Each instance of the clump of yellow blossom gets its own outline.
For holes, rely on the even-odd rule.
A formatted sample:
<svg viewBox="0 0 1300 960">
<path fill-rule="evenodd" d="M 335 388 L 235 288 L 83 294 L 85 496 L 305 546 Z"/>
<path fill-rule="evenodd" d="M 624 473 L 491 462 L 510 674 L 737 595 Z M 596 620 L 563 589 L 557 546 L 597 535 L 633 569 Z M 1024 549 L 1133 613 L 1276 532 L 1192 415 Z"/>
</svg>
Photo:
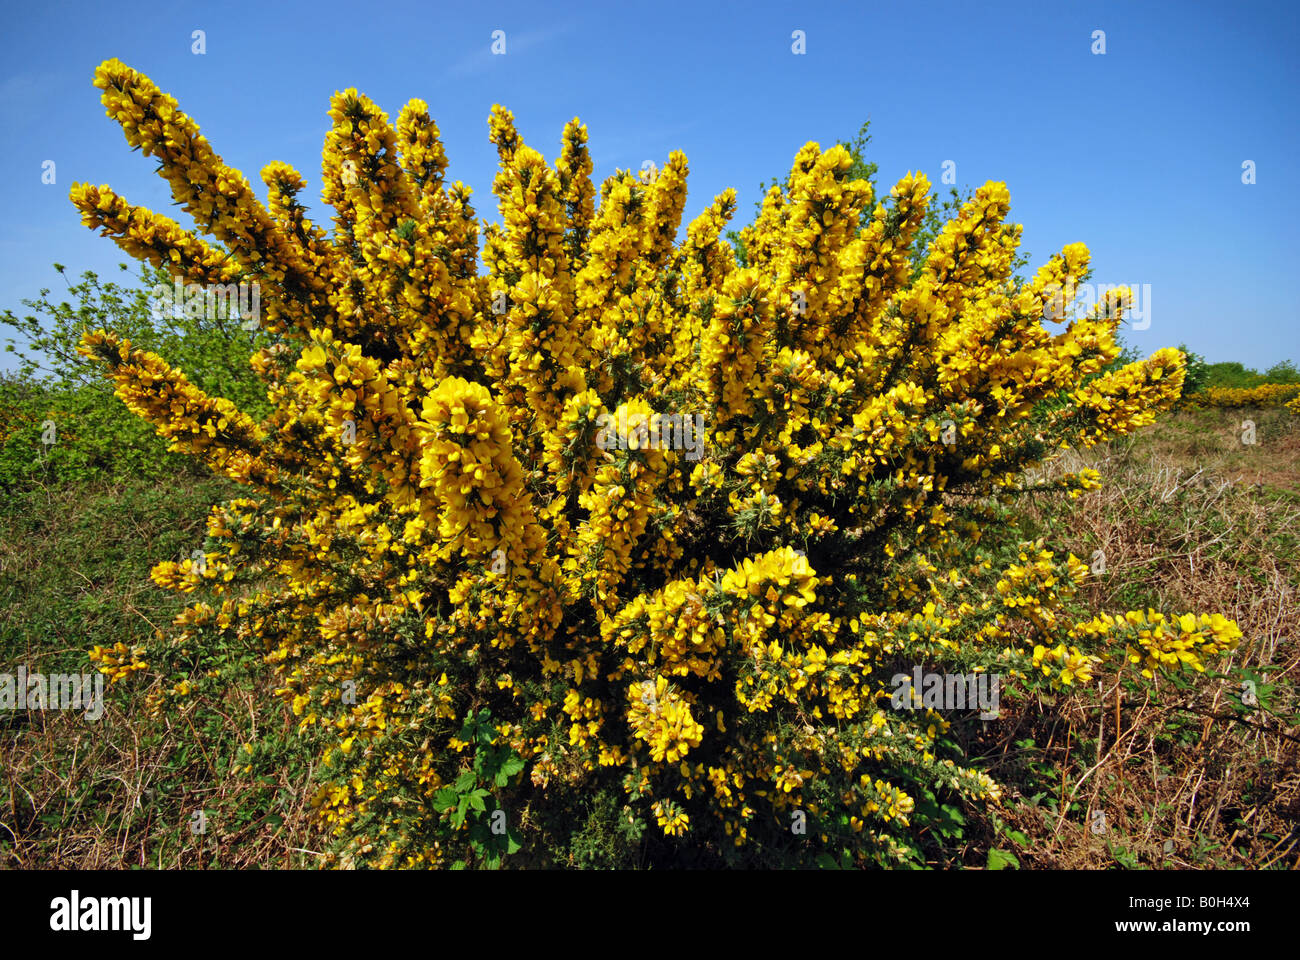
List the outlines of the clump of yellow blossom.
<svg viewBox="0 0 1300 960">
<path fill-rule="evenodd" d="M 75 184 L 70 194 L 86 225 L 189 283 L 259 283 L 270 346 L 251 357 L 274 411 L 258 423 L 153 355 L 104 330 L 86 334 L 81 351 L 102 361 L 119 397 L 172 443 L 247 488 L 247 495 L 212 508 L 199 560 L 159 563 L 153 581 L 181 593 L 204 592 L 149 653 L 164 666 L 217 638 L 257 645 L 280 676 L 276 692 L 300 730 L 323 744 L 315 806 L 345 865 L 445 865 L 470 829 L 433 801 L 503 750 L 525 766 L 488 784 L 506 812 L 620 790 L 629 808 L 678 842 L 789 849 L 792 822 L 878 863 L 907 858 L 920 791 L 938 788 L 971 804 L 999 803 L 998 784 L 948 755 L 948 720 L 931 711 L 889 710 L 889 677 L 900 664 L 960 665 L 1059 688 L 1085 688 L 1101 668 L 1202 669 L 1241 636 L 1222 616 L 1123 611 L 1080 619 L 1071 611 L 1088 566 L 1037 541 L 998 554 L 998 504 L 1033 487 L 1023 478 L 1067 447 L 1095 444 L 1141 427 L 1180 396 L 1186 358 L 1174 349 L 1116 369 L 1122 291 L 1087 316 L 1061 323 L 1062 296 L 1088 272 L 1088 248 L 1072 243 L 1023 284 L 1012 277 L 1019 236 L 1005 183 L 984 183 L 914 263 L 913 246 L 930 202 L 930 181 L 910 172 L 878 202 L 843 148 L 806 144 L 743 235 L 745 267 L 723 237 L 737 200 L 727 189 L 683 228 L 688 163 L 676 152 L 652 175 L 619 171 L 595 185 L 585 125 L 567 123 L 555 165 L 523 141 L 508 110 L 494 106 L 488 128 L 501 165 L 492 187 L 501 222 L 481 228 L 466 185 L 446 180 L 448 161 L 426 102 L 412 99 L 393 121 L 356 89 L 333 95 L 321 177 L 330 223 L 315 224 L 298 198 L 307 181 L 282 162 L 261 171 L 268 202 L 219 157 L 174 100 L 126 64 L 109 59 L 95 73 L 107 112 L 158 169 L 198 234 L 98 186 Z M 147 667 L 142 653 L 119 644 L 91 655 L 115 681 Z M 1100 475 L 1084 470 L 1048 485 L 1076 497 L 1100 486 Z M 484 708 L 493 723 L 465 734 L 465 718 Z M 174 698 L 193 689 L 181 674 L 167 679 Z"/>
</svg>

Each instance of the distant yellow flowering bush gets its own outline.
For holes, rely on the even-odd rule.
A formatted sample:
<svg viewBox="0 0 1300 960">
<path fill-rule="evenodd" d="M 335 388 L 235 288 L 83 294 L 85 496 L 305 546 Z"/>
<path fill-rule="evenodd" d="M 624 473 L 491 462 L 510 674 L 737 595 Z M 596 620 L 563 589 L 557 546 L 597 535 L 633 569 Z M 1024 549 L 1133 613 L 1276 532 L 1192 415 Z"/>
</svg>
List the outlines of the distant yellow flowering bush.
<svg viewBox="0 0 1300 960">
<path fill-rule="evenodd" d="M 1184 405 L 1196 407 L 1231 407 L 1254 406 L 1263 407 L 1284 406 L 1293 409 L 1293 404 L 1300 399 L 1300 384 L 1288 384 L 1276 383 L 1262 385 L 1250 388 L 1228 388 L 1224 387 L 1212 388 L 1184 398 Z"/>
<path fill-rule="evenodd" d="M 919 861 L 920 798 L 997 801 L 999 787 L 958 755 L 936 710 L 890 710 L 890 674 L 921 664 L 996 673 L 1058 688 L 1084 684 L 1103 667 L 1198 668 L 1241 635 L 1220 616 L 1070 613 L 1087 565 L 1040 542 L 998 546 L 1008 503 L 1023 491 L 1096 489 L 1093 470 L 1030 484 L 1026 469 L 1146 424 L 1180 396 L 1185 357 L 1172 348 L 1112 370 L 1123 291 L 1114 291 L 1089 316 L 1049 327 L 1047 303 L 1086 275 L 1089 251 L 1073 243 L 1024 284 L 1010 277 L 1021 228 L 1009 223 L 1006 185 L 988 182 L 935 239 L 914 281 L 909 252 L 929 204 L 929 181 L 910 173 L 878 204 L 867 182 L 848 179 L 849 153 L 807 144 L 743 237 L 750 265 L 740 269 L 722 233 L 737 204 L 727 189 L 678 235 L 686 196 L 687 159 L 675 152 L 657 178 L 619 171 L 595 189 L 585 126 L 569 122 L 554 165 L 522 141 L 507 110 L 491 111 L 501 223 L 480 228 L 466 185 L 448 182 L 438 130 L 422 101 L 410 101 L 395 122 L 354 89 L 333 96 L 322 171 L 333 231 L 312 224 L 297 198 L 303 177 L 278 162 L 263 169 L 268 204 L 215 154 L 174 100 L 120 61 L 106 61 L 95 74 L 108 112 L 168 181 L 180 206 L 219 247 L 102 187 L 77 184 L 70 194 L 85 220 L 131 253 L 196 283 L 258 282 L 273 346 L 252 357 L 275 411 L 259 424 L 106 330 L 87 334 L 81 349 L 103 361 L 121 398 L 172 442 L 250 490 L 211 511 L 202 561 L 160 563 L 154 578 L 169 589 L 206 591 L 149 659 L 164 673 L 213 646 L 257 643 L 282 676 L 278 695 L 322 749 L 317 807 L 346 864 L 449 865 L 498 809 L 509 828 L 571 829 L 583 798 L 614 789 L 628 814 L 697 849 L 813 856 L 832 845 L 862 862 Z"/>
</svg>

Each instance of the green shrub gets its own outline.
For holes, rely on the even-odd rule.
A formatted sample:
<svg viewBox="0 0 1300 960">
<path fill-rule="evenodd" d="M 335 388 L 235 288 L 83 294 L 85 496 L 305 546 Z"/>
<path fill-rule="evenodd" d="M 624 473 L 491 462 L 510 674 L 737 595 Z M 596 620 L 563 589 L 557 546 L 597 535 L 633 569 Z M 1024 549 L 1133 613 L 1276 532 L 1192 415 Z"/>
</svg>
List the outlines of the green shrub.
<svg viewBox="0 0 1300 960">
<path fill-rule="evenodd" d="M 67 283 L 70 299 L 57 302 L 46 288 L 36 298 L 21 301 L 30 312 L 21 317 L 6 309 L 0 316 L 0 325 L 10 328 L 6 351 L 18 356 L 18 369 L 0 377 L 0 490 L 8 494 L 40 484 L 91 480 L 117 482 L 133 478 L 161 478 L 195 473 L 192 460 L 168 452 L 167 445 L 150 426 L 128 411 L 89 360 L 77 353 L 76 346 L 85 330 L 106 327 L 139 347 L 167 352 L 196 384 L 212 394 L 227 397 L 244 409 L 266 413 L 265 390 L 248 366 L 250 352 L 273 341 L 266 332 L 248 332 L 228 317 L 213 319 L 171 316 L 155 306 L 159 285 L 170 290 L 173 282 L 164 271 L 145 267 L 135 285 L 103 281 L 92 271 L 85 272 L 78 283 L 67 282 L 65 267 L 53 265 Z"/>
</svg>

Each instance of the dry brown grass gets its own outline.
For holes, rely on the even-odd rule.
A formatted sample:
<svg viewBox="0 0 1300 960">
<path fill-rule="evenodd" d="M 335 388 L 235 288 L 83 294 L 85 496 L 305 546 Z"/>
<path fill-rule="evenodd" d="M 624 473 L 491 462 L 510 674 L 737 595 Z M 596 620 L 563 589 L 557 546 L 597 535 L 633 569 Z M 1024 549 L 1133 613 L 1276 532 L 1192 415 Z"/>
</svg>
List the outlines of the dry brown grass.
<svg viewBox="0 0 1300 960">
<path fill-rule="evenodd" d="M 2 865 L 21 869 L 226 868 L 290 868 L 304 866 L 320 853 L 301 846 L 312 843 L 305 784 L 287 768 L 245 771 L 207 748 L 206 742 L 237 742 L 249 736 L 255 705 L 250 691 L 236 691 L 223 703 L 195 703 L 159 727 L 146 721 L 130 706 L 112 706 L 93 724 L 74 714 L 34 712 L 25 732 L 5 730 L 7 779 L 0 830 L 6 837 Z M 225 717 L 222 729 L 198 728 L 192 720 L 201 712 Z M 191 832 L 192 816 L 200 809 L 205 813 L 205 833 Z"/>
<path fill-rule="evenodd" d="M 1283 411 L 1209 411 L 1177 414 L 1125 442 L 1068 457 L 1057 469 L 1095 467 L 1107 481 L 1103 490 L 1075 501 L 1042 500 L 1031 511 L 1029 520 L 1058 543 L 1069 542 L 1081 558 L 1104 549 L 1106 572 L 1091 584 L 1084 599 L 1091 608 L 1114 612 L 1148 606 L 1167 612 L 1220 612 L 1236 621 L 1244 634 L 1242 644 L 1219 665 L 1219 677 L 1197 683 L 1162 680 L 1152 684 L 1106 675 L 1096 687 L 1050 704 L 1020 704 L 1016 723 L 1002 737 L 1001 778 L 1014 781 L 1029 768 L 1014 743 L 1033 736 L 1061 779 L 1010 818 L 1032 841 L 1022 860 L 1029 867 L 1300 867 L 1300 729 L 1296 681 L 1300 668 L 1300 428 Z M 1243 709 L 1239 703 L 1241 669 L 1272 687 L 1265 710 Z M 1243 446 L 1238 429 L 1243 418 L 1256 421 L 1258 445 Z M 1093 832 L 1095 812 L 1104 812 L 1106 832 Z"/>
<path fill-rule="evenodd" d="M 307 817 L 311 752 L 297 740 L 295 720 L 271 694 L 271 677 L 255 651 L 231 651 L 229 680 L 190 698 L 180 710 L 151 721 L 145 713 L 145 697 L 162 680 L 132 680 L 105 686 L 105 712 L 97 721 L 88 720 L 78 711 L 0 711 L 0 868 L 287 867 L 308 865 L 319 856 Z M 171 619 L 184 601 L 153 586 L 148 575 L 152 564 L 192 544 L 199 535 L 206 506 L 222 493 L 217 486 L 198 484 L 38 490 L 0 515 L 0 672 L 13 673 L 20 663 L 33 673 L 90 672 L 86 651 L 93 644 L 136 643 Z M 198 809 L 205 812 L 206 833 L 191 833 L 191 818 Z M 254 757 L 240 756 L 244 742 L 262 743 Z"/>
</svg>

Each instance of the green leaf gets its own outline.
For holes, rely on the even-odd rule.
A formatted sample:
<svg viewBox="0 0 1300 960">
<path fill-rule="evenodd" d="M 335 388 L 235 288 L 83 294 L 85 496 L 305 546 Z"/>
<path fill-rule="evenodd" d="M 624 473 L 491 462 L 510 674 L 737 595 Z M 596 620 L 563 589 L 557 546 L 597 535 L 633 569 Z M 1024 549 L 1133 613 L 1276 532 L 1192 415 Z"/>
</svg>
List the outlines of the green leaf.
<svg viewBox="0 0 1300 960">
<path fill-rule="evenodd" d="M 511 755 L 504 763 L 501 769 L 501 773 L 508 777 L 513 776 L 522 770 L 525 765 L 525 761 L 516 755 Z"/>
<path fill-rule="evenodd" d="M 991 849 L 988 853 L 988 860 L 987 869 L 992 870 L 1002 870 L 1009 866 L 1014 869 L 1019 869 L 1019 863 L 1015 856 L 1006 851 L 995 849 Z"/>
</svg>

